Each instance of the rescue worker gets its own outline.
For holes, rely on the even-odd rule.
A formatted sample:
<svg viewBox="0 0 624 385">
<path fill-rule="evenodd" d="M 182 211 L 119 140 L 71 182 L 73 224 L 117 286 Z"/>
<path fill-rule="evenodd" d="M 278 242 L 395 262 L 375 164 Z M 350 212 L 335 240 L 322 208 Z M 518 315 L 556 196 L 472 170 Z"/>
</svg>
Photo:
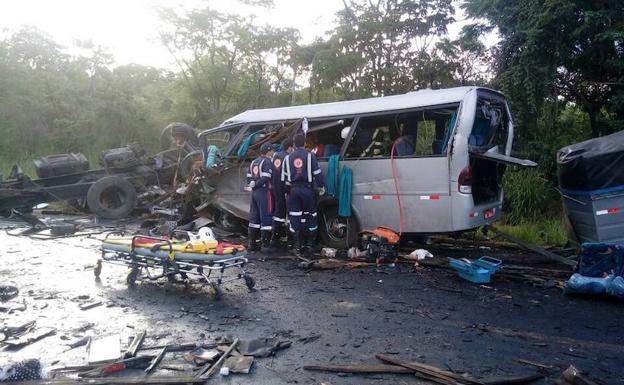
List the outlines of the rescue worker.
<svg viewBox="0 0 624 385">
<path fill-rule="evenodd" d="M 294 138 L 294 150 L 283 159 L 282 174 L 286 183 L 290 188 L 287 204 L 289 214 L 290 228 L 294 235 L 296 245 L 295 254 L 299 257 L 306 256 L 306 238 L 308 248 L 314 248 L 318 230 L 317 221 L 317 204 L 315 188 L 319 189 L 319 195 L 325 194 L 325 183 L 316 156 L 305 149 L 305 135 L 297 134 Z"/>
<path fill-rule="evenodd" d="M 248 231 L 249 240 L 248 251 L 259 251 L 258 239 L 260 236 L 262 247 L 269 249 L 272 226 L 272 220 L 273 202 L 271 189 L 273 165 L 271 159 L 274 149 L 272 145 L 268 143 L 264 143 L 260 149 L 260 156 L 251 162 L 247 175 L 247 183 L 252 192 L 250 208 L 249 230 Z"/>
<path fill-rule="evenodd" d="M 281 144 L 281 150 L 274 153 L 272 158 L 273 168 L 272 184 L 274 201 L 273 218 L 273 224 L 271 242 L 271 248 L 275 250 L 288 248 L 288 239 L 289 232 L 287 228 L 287 207 L 286 203 L 287 198 L 287 194 L 285 182 L 282 176 L 282 166 L 284 159 L 293 149 L 293 142 L 291 138 L 285 138 Z"/>
</svg>

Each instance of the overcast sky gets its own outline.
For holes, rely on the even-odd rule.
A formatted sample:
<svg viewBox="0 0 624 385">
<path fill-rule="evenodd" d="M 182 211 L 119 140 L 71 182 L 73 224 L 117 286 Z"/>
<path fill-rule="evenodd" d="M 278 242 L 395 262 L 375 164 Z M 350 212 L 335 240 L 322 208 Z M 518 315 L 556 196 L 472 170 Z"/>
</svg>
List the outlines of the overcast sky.
<svg viewBox="0 0 624 385">
<path fill-rule="evenodd" d="M 101 45 L 114 55 L 117 64 L 135 63 L 160 67 L 173 67 L 171 57 L 158 40 L 156 31 L 159 25 L 159 19 L 153 10 L 154 6 L 168 6 L 176 8 L 187 8 L 204 4 L 209 4 L 231 12 L 254 12 L 259 23 L 282 27 L 295 27 L 299 29 L 305 42 L 311 42 L 316 36 L 321 36 L 334 25 L 334 13 L 342 7 L 342 0 L 274 0 L 275 7 L 267 10 L 256 7 L 252 9 L 238 5 L 233 0 L 186 0 L 182 1 L 160 0 L 0 0 L 0 27 L 15 30 L 25 24 L 36 26 L 50 35 L 54 40 L 67 47 L 72 46 L 74 40 L 90 40 L 96 45 Z M 451 32 L 454 36 L 462 23 L 452 26 Z"/>
</svg>

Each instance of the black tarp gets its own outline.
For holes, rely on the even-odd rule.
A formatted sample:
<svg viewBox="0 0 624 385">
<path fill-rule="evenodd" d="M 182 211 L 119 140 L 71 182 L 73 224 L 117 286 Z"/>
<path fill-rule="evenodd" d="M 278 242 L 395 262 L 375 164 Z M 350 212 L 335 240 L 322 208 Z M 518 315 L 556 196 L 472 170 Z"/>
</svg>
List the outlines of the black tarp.
<svg viewBox="0 0 624 385">
<path fill-rule="evenodd" d="M 605 189 L 624 185 L 624 130 L 610 135 L 581 142 L 563 148 L 557 153 L 558 174 L 559 184 L 562 189 L 586 191 Z"/>
</svg>

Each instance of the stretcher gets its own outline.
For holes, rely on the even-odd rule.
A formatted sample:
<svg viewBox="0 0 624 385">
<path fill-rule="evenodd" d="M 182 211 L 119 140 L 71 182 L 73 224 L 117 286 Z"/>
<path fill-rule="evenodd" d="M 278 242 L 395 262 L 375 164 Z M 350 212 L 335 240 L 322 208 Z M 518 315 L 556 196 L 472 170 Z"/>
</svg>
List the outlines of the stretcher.
<svg viewBox="0 0 624 385">
<path fill-rule="evenodd" d="M 213 240 L 189 240 L 172 238 L 137 235 L 130 237 L 116 237 L 110 234 L 102 241 L 101 250 L 101 257 L 94 271 L 96 278 L 101 274 L 102 262 L 130 267 L 126 280 L 129 285 L 134 285 L 136 281 L 144 279 L 155 280 L 167 277 L 170 282 L 176 282 L 178 277 L 185 280 L 190 276 L 195 276 L 208 285 L 210 293 L 216 297 L 221 295 L 220 284 L 242 279 L 249 290 L 253 289 L 255 282 L 253 278 L 245 272 L 244 268 L 247 263 L 245 246 L 218 242 Z M 226 271 L 234 269 L 236 273 L 226 275 Z"/>
</svg>

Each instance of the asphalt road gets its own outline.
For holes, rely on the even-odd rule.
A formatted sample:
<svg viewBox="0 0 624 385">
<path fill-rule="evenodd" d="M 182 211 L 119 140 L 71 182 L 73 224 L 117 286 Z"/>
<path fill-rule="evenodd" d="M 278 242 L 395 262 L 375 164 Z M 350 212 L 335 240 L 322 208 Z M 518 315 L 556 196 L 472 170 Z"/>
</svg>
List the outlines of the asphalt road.
<svg viewBox="0 0 624 385">
<path fill-rule="evenodd" d="M 120 334 L 124 343 L 140 330 L 148 330 L 145 345 L 186 343 L 228 335 L 244 339 L 274 335 L 292 341 L 292 346 L 269 358 L 256 359 L 251 374 L 215 378 L 214 383 L 241 384 L 378 384 L 382 383 L 411 384 L 422 382 L 409 375 L 350 375 L 305 371 L 303 365 L 320 364 L 377 363 L 375 353 L 385 353 L 480 377 L 505 376 L 534 372 L 535 368 L 516 363 L 514 357 L 554 366 L 550 376 L 536 383 L 550 383 L 571 363 L 603 384 L 624 384 L 624 305 L 608 300 L 565 297 L 558 288 L 535 287 L 527 282 L 512 282 L 497 278 L 489 285 L 475 285 L 461 280 L 449 270 L 406 266 L 377 270 L 373 268 L 333 271 L 303 271 L 294 260 L 253 260 L 247 268 L 257 281 L 256 291 L 248 292 L 242 280 L 225 285 L 221 301 L 211 297 L 205 285 L 198 283 L 143 282 L 129 288 L 125 282 L 127 270 L 122 266 L 104 265 L 100 280 L 95 279 L 93 269 L 99 257 L 97 238 L 70 238 L 55 240 L 34 240 L 24 237 L 13 237 L 0 232 L 1 250 L 0 283 L 16 285 L 20 291 L 19 297 L 0 305 L 15 308 L 13 312 L 0 312 L 0 319 L 4 325 L 15 325 L 35 320 L 39 328 L 52 327 L 57 333 L 16 351 L 0 350 L 0 364 L 27 358 L 39 358 L 46 367 L 85 364 L 86 347 L 68 350 L 67 344 L 87 335 Z M 183 353 L 167 353 L 161 365 L 178 365 L 188 374 L 193 367 L 183 359 Z M 478 250 L 435 249 L 435 258 L 479 254 Z M 517 256 L 514 250 L 490 251 L 507 262 Z M 80 311 L 79 304 L 101 301 L 103 305 Z M 154 375 L 170 375 L 181 373 L 162 369 Z M 531 256 L 523 255 L 523 262 L 532 262 Z"/>
</svg>

